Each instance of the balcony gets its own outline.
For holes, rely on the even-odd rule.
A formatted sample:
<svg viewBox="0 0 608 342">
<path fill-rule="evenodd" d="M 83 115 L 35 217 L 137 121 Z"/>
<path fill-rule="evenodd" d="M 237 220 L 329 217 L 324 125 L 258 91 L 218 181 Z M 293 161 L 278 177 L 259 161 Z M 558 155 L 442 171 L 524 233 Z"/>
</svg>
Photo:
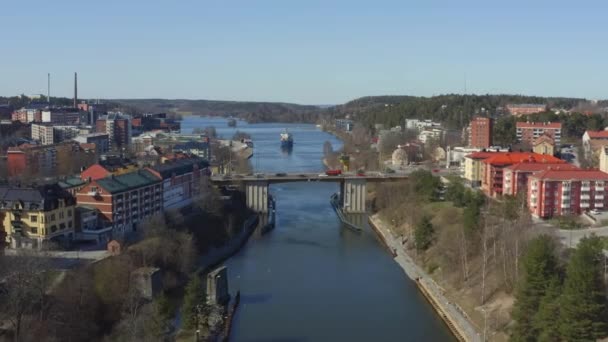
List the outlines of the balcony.
<svg viewBox="0 0 608 342">
<path fill-rule="evenodd" d="M 599 192 L 604 192 L 605 189 L 604 186 L 596 186 L 594 189 L 594 191 Z"/>
<path fill-rule="evenodd" d="M 590 186 L 588 185 L 586 186 L 581 186 L 581 191 L 590 191 Z"/>
<path fill-rule="evenodd" d="M 582 200 L 589 200 L 590 198 L 591 197 L 587 194 L 583 194 L 585 195 L 581 195 L 580 198 Z"/>
<path fill-rule="evenodd" d="M 562 203 L 561 207 L 564 208 L 570 208 L 570 203 Z"/>
<path fill-rule="evenodd" d="M 589 208 L 590 206 L 590 204 L 588 203 L 580 203 L 580 207 L 583 208 Z"/>
<path fill-rule="evenodd" d="M 604 195 L 602 194 L 597 194 L 596 192 L 595 197 L 595 199 L 598 200 L 602 200 L 604 199 Z"/>
<path fill-rule="evenodd" d="M 595 208 L 603 208 L 604 206 L 605 205 L 601 202 L 596 202 L 594 205 Z"/>
</svg>

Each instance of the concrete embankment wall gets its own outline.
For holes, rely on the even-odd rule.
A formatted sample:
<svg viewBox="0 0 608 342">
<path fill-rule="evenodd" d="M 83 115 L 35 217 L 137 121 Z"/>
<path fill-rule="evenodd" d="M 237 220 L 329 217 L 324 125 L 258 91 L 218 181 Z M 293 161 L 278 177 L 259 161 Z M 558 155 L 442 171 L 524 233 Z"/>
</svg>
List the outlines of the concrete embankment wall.
<svg viewBox="0 0 608 342">
<path fill-rule="evenodd" d="M 403 251 L 399 241 L 396 240 L 377 217 L 370 216 L 369 221 L 370 227 L 376 232 L 379 239 L 386 247 L 404 271 L 409 278 L 415 281 L 419 289 L 437 313 L 444 321 L 454 336 L 460 341 L 468 341 L 466 342 L 480 341 L 479 336 L 469 329 L 467 334 L 467 329 L 462 327 L 460 322 L 462 319 L 457 319 L 444 304 L 448 300 L 436 292 L 433 286 L 432 281 L 426 274 L 415 265 L 413 260 Z"/>
<path fill-rule="evenodd" d="M 257 214 L 249 218 L 244 222 L 242 231 L 236 236 L 223 246 L 219 248 L 213 248 L 199 259 L 199 270 L 207 270 L 212 267 L 221 263 L 239 251 L 245 244 L 257 226 L 259 220 Z"/>
</svg>

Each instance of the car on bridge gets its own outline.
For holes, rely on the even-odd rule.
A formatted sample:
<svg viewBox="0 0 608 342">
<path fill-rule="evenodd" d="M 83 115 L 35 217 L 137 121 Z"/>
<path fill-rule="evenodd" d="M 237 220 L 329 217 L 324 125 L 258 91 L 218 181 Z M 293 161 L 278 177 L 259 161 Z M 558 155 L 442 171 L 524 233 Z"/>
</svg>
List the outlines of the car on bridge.
<svg viewBox="0 0 608 342">
<path fill-rule="evenodd" d="M 276 173 L 275 176 L 279 177 L 283 177 L 287 176 L 287 174 L 283 172 L 279 173 Z"/>
</svg>

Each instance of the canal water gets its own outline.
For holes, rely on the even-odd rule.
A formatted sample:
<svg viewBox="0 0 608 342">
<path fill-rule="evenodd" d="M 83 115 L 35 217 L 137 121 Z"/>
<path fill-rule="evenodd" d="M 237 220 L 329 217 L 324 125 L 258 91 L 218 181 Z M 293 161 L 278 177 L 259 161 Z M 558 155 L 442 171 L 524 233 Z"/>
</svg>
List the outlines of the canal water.
<svg viewBox="0 0 608 342">
<path fill-rule="evenodd" d="M 358 233 L 343 227 L 329 204 L 329 197 L 338 190 L 338 184 L 309 182 L 271 185 L 270 191 L 276 200 L 277 227 L 264 236 L 252 239 L 241 252 L 227 261 L 231 293 L 241 290 L 241 306 L 234 322 L 232 341 L 278 341 L 293 342 L 318 341 L 454 341 L 447 328 L 419 292 L 416 287 L 378 241 L 369 227 Z M 214 118 L 187 117 L 182 122 L 182 131 L 187 132 L 196 127 L 214 126 L 220 136 L 230 139 L 237 129 L 249 133 L 254 141 L 254 155 L 252 163 L 257 172 L 323 172 L 321 161 L 324 141 L 330 141 L 336 150 L 342 143 L 333 136 L 323 132 L 309 124 L 247 124 L 239 121 L 236 128 L 227 127 L 226 119 Z M 280 151 L 279 134 L 286 128 L 292 133 L 295 141 L 292 153 Z"/>
</svg>

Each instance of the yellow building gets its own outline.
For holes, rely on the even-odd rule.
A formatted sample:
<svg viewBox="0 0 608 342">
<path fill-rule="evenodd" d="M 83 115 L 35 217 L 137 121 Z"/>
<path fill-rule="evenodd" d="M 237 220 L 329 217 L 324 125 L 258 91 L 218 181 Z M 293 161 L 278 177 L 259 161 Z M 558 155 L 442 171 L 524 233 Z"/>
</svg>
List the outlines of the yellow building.
<svg viewBox="0 0 608 342">
<path fill-rule="evenodd" d="M 533 152 L 535 153 L 554 156 L 555 152 L 555 145 L 554 140 L 550 137 L 546 135 L 542 135 L 536 139 L 533 143 Z"/>
<path fill-rule="evenodd" d="M 608 173 L 608 147 L 604 147 L 600 149 L 599 163 L 599 167 L 600 171 L 607 173 Z"/>
<path fill-rule="evenodd" d="M 64 190 L 59 185 L 55 184 L 34 188 L 0 187 L 0 220 L 8 245 L 14 248 L 26 247 L 33 248 L 40 248 L 46 242 L 66 243 L 74 239 L 75 229 L 75 208 L 76 200 L 70 193 Z"/>
<path fill-rule="evenodd" d="M 492 152 L 475 152 L 466 156 L 465 157 L 465 167 L 464 178 L 468 181 L 471 186 L 475 187 L 479 187 L 481 184 L 482 176 L 484 173 L 483 164 L 483 160 L 491 156 L 492 156 Z"/>
</svg>

